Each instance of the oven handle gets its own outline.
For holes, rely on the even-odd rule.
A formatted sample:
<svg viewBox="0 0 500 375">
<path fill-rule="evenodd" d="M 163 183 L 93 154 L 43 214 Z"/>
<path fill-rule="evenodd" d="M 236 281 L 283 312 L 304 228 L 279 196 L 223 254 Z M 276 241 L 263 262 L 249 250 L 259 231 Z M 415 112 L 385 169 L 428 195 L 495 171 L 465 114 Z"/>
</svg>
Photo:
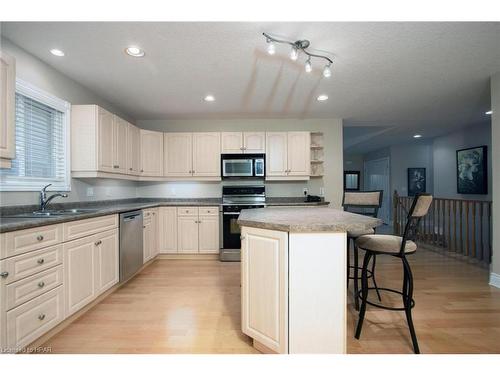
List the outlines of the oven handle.
<svg viewBox="0 0 500 375">
<path fill-rule="evenodd" d="M 223 215 L 240 215 L 240 212 L 223 212 Z"/>
</svg>

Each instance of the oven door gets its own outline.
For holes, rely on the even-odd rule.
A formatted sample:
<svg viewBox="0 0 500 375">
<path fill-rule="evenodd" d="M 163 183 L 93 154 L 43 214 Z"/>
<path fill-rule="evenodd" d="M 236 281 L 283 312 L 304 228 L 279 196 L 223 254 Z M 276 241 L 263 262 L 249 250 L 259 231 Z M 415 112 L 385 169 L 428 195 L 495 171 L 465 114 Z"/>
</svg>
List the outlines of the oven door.
<svg viewBox="0 0 500 375">
<path fill-rule="evenodd" d="M 241 249 L 241 243 L 240 236 L 241 234 L 240 227 L 237 222 L 240 212 L 222 212 L 223 239 L 223 249 Z"/>
<path fill-rule="evenodd" d="M 253 159 L 223 159 L 222 162 L 222 177 L 253 177 Z"/>
</svg>

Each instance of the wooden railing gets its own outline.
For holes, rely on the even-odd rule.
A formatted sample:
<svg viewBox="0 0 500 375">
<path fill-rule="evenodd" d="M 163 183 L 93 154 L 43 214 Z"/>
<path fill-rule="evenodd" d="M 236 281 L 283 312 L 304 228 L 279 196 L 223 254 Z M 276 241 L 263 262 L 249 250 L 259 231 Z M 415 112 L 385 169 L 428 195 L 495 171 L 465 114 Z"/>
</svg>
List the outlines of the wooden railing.
<svg viewBox="0 0 500 375">
<path fill-rule="evenodd" d="M 417 238 L 417 242 L 434 247 L 443 249 L 488 263 L 491 263 L 492 235 L 492 201 L 485 201 L 439 198 L 434 198 L 428 213 L 422 220 Z M 411 206 L 414 197 L 400 196 L 395 190 L 393 198 L 393 219 L 394 233 L 400 236 L 403 232 L 406 222 L 407 213 Z"/>
</svg>

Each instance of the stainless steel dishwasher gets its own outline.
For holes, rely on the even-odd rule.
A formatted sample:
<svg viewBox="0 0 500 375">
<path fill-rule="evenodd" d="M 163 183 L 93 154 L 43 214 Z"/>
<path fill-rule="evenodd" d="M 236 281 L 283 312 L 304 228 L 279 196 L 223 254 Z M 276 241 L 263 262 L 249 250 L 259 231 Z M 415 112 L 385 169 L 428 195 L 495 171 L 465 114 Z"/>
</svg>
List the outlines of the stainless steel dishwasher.
<svg viewBox="0 0 500 375">
<path fill-rule="evenodd" d="M 143 215 L 141 209 L 120 214 L 120 248 L 119 252 L 120 266 L 120 282 L 127 280 L 135 274 L 143 265 Z"/>
</svg>

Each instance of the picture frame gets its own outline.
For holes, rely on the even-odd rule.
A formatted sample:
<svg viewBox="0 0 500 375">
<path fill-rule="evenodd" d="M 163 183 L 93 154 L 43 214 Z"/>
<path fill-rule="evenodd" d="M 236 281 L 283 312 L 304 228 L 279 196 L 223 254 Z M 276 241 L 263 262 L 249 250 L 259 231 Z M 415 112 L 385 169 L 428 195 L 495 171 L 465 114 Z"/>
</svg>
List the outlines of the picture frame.
<svg viewBox="0 0 500 375">
<path fill-rule="evenodd" d="M 462 149 L 456 151 L 457 193 L 460 194 L 465 194 L 484 195 L 488 194 L 487 158 L 488 160 L 487 145 Z"/>
<path fill-rule="evenodd" d="M 407 180 L 408 196 L 414 196 L 418 193 L 426 193 L 426 168 L 422 168 L 407 168 Z"/>
</svg>

